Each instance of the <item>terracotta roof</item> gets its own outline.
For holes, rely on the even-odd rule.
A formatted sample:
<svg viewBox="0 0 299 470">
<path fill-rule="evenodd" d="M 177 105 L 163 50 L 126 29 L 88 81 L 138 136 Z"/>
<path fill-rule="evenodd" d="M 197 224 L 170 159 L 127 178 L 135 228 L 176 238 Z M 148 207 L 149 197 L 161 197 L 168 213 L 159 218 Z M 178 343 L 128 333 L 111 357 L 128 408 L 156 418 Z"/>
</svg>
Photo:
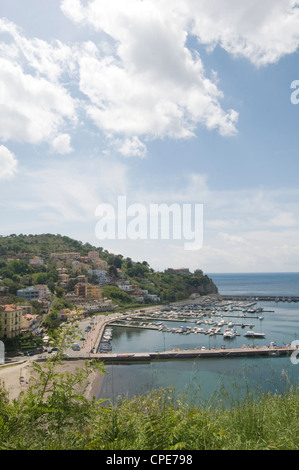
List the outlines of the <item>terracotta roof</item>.
<svg viewBox="0 0 299 470">
<path fill-rule="evenodd" d="M 1 308 L 2 309 L 7 312 L 11 311 L 22 310 L 22 307 L 18 306 L 10 305 L 5 305 L 1 306 Z"/>
</svg>

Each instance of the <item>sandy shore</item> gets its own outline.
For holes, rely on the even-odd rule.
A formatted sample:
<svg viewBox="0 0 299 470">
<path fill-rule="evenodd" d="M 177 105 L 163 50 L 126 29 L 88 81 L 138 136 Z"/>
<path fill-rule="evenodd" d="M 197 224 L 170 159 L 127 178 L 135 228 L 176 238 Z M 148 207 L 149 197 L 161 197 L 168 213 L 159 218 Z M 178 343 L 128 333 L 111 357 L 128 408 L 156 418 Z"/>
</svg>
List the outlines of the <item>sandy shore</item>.
<svg viewBox="0 0 299 470">
<path fill-rule="evenodd" d="M 10 365 L 0 366 L 0 381 L 4 386 L 8 392 L 10 401 L 17 398 L 22 391 L 26 391 L 30 382 L 30 378 L 34 376 L 33 361 L 31 360 L 25 360 L 24 362 Z M 93 371 L 84 384 L 82 390 L 87 398 L 91 400 L 94 395 L 97 399 L 103 377 L 104 376 L 97 371 Z M 74 373 L 77 368 L 84 367 L 85 361 L 66 361 L 61 365 L 57 366 L 57 372 L 65 372 Z"/>
<path fill-rule="evenodd" d="M 24 391 L 28 388 L 29 380 L 32 375 L 33 371 L 32 366 L 32 361 L 26 361 L 17 364 L 1 366 L 0 369 L 0 381 L 8 392 L 10 400 L 17 398 L 20 392 Z"/>
<path fill-rule="evenodd" d="M 33 374 L 32 359 L 22 361 L 22 363 L 0 366 L 0 382 L 4 382 L 5 387 L 9 393 L 9 398 L 12 400 L 18 397 L 20 393 L 28 388 L 30 378 Z M 87 336 L 84 344 L 81 349 L 80 353 L 87 354 L 93 348 L 97 349 L 100 339 L 106 325 L 118 315 L 114 313 L 97 317 L 91 330 Z M 98 371 L 94 371 L 89 377 L 83 388 L 84 394 L 88 399 L 97 398 L 99 393 L 103 377 Z M 78 360 L 74 361 L 65 361 L 62 366 L 57 366 L 57 371 L 62 372 L 67 372 L 72 373 L 79 367 L 83 367 L 86 362 L 82 360 Z M 22 380 L 19 379 L 23 376 Z"/>
</svg>

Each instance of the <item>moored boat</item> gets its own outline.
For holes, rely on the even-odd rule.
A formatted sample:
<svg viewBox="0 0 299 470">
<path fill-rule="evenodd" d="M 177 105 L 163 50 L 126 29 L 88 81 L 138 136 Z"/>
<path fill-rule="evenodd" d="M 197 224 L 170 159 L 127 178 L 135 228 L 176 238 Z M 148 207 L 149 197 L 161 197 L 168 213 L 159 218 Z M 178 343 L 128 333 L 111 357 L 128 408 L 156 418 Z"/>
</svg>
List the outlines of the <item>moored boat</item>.
<svg viewBox="0 0 299 470">
<path fill-rule="evenodd" d="M 258 338 L 263 338 L 265 337 L 265 333 L 260 332 L 256 332 L 248 330 L 244 335 L 245 337 Z"/>
<path fill-rule="evenodd" d="M 236 332 L 234 330 L 230 329 L 226 329 L 223 334 L 223 338 L 233 339 L 236 335 Z"/>
</svg>

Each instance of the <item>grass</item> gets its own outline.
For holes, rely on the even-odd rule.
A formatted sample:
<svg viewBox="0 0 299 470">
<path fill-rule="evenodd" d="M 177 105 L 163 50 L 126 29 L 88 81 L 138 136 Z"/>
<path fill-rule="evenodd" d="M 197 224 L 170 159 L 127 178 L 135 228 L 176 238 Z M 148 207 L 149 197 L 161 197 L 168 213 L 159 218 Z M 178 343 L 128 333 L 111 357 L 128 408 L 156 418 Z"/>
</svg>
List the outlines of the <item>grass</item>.
<svg viewBox="0 0 299 470">
<path fill-rule="evenodd" d="M 204 407 L 187 404 L 182 397 L 176 398 L 173 389 L 156 391 L 130 399 L 119 399 L 116 405 L 101 406 L 95 403 L 72 403 L 70 410 L 66 401 L 62 399 L 61 408 L 56 398 L 54 410 L 49 408 L 50 402 L 42 407 L 30 405 L 30 410 L 19 403 L 5 408 L 0 395 L 0 449 L 10 449 L 21 448 L 26 449 L 129 450 L 297 450 L 299 446 L 299 401 L 298 390 L 293 388 L 283 395 L 262 394 L 258 400 L 249 396 L 243 401 L 229 409 L 223 409 L 219 406 Z M 60 421 L 55 422 L 56 413 Z"/>
</svg>

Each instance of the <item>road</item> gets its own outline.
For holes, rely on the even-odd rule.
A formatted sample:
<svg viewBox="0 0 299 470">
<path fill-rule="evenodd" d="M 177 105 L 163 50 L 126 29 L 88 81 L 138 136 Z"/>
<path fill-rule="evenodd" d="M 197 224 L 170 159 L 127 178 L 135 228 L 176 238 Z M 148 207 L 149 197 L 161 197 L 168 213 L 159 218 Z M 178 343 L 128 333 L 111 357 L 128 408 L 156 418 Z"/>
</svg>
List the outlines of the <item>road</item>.
<svg viewBox="0 0 299 470">
<path fill-rule="evenodd" d="M 92 357 L 93 353 L 90 351 L 94 350 L 96 353 L 99 343 L 100 339 L 107 324 L 116 319 L 122 317 L 122 314 L 116 313 L 111 313 L 113 314 L 100 315 L 87 318 L 79 322 L 78 330 L 80 338 L 78 341 L 77 338 L 74 342 L 80 345 L 80 351 L 74 351 L 70 348 L 66 350 L 66 354 L 70 357 L 78 357 L 83 355 L 87 355 Z M 88 331 L 85 330 L 88 328 Z"/>
</svg>

